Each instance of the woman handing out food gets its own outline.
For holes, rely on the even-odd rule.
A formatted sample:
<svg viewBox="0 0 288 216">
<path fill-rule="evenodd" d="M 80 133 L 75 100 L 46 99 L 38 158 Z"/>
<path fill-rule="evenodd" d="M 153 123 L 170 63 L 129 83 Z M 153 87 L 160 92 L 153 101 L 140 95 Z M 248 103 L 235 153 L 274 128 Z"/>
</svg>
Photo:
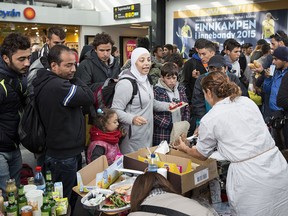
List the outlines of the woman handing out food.
<svg viewBox="0 0 288 216">
<path fill-rule="evenodd" d="M 276 146 L 274 141 L 269 132 L 257 105 L 248 98 L 240 96 L 241 92 L 238 86 L 234 83 L 230 82 L 225 74 L 217 72 L 210 72 L 201 82 L 206 101 L 213 107 L 201 120 L 199 128 L 199 135 L 197 144 L 190 149 L 180 138 L 178 143 L 175 143 L 175 148 L 185 152 L 198 159 L 205 160 L 212 154 L 215 148 L 227 160 L 231 162 L 228 172 L 227 183 L 227 193 L 233 214 L 239 216 L 252 216 L 256 215 L 263 216 L 286 215 L 288 210 L 288 170 L 286 161 Z"/>
</svg>

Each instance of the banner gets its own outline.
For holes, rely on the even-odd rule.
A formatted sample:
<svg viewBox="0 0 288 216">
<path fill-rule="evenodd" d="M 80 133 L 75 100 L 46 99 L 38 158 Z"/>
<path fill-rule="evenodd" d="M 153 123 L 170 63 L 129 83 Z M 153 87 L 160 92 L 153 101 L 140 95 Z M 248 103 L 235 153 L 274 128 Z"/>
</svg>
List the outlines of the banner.
<svg viewBox="0 0 288 216">
<path fill-rule="evenodd" d="M 241 44 L 250 42 L 255 45 L 258 40 L 262 38 L 268 40 L 270 36 L 279 30 L 287 31 L 287 9 L 270 10 L 268 11 L 243 12 L 243 10 L 239 10 L 234 14 L 236 6 L 233 6 L 234 10 L 228 7 L 224 7 L 218 8 L 195 11 L 184 11 L 183 13 L 179 12 L 174 16 L 174 28 L 173 43 L 177 44 L 181 52 L 184 53 L 184 57 L 188 59 L 189 50 L 193 47 L 196 40 L 200 38 L 204 38 L 219 43 L 221 49 L 225 40 L 229 38 L 234 38 Z M 210 15 L 204 16 L 203 11 Z M 237 6 L 241 9 L 244 6 Z M 192 17 L 195 15 L 201 15 L 203 16 L 198 16 Z M 228 13 L 226 10 L 230 9 Z M 180 18 L 182 14 L 183 18 Z"/>
</svg>

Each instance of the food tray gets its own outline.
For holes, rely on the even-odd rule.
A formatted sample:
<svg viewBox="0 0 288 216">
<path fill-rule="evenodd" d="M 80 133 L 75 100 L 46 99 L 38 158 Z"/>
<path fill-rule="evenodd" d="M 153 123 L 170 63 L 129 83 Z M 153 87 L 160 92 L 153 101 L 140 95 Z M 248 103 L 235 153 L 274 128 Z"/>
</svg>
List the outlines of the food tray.
<svg viewBox="0 0 288 216">
<path fill-rule="evenodd" d="M 106 197 L 114 193 L 112 190 L 102 189 L 96 189 L 87 193 L 81 200 L 81 202 L 84 208 L 87 209 L 94 210 L 99 209 L 99 205 L 104 201 Z M 96 198 L 97 195 L 99 197 L 99 201 L 97 203 L 91 204 L 93 203 L 88 203 L 87 201 L 93 198 Z M 101 194 L 103 198 L 101 200 Z"/>
</svg>

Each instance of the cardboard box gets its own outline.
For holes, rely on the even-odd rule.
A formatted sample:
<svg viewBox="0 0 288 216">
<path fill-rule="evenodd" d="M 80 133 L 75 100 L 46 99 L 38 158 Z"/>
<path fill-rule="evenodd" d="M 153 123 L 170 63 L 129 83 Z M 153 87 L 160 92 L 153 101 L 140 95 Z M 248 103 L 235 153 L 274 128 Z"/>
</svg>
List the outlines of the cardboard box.
<svg viewBox="0 0 288 216">
<path fill-rule="evenodd" d="M 216 161 L 212 159 L 208 159 L 207 161 L 201 161 L 194 158 L 182 152 L 171 149 L 171 150 L 168 154 L 164 155 L 159 154 L 159 156 L 162 161 L 173 162 L 183 166 L 185 171 L 186 167 L 185 164 L 190 160 L 194 163 L 200 164 L 192 171 L 187 173 L 177 174 L 169 172 L 168 171 L 167 178 L 172 184 L 176 190 L 182 194 L 191 190 L 206 183 L 215 178 L 218 177 L 217 166 Z M 147 164 L 137 160 L 139 155 L 143 157 L 147 156 L 150 152 L 144 148 L 136 152 L 131 153 L 124 155 L 124 167 L 126 168 L 143 171 L 147 168 Z M 149 149 L 152 153 L 157 147 L 153 147 Z"/>
<path fill-rule="evenodd" d="M 119 176 L 121 173 L 115 170 L 118 168 L 123 168 L 123 157 L 121 157 L 115 161 L 112 165 L 108 166 L 108 164 L 107 159 L 105 155 L 103 155 L 92 162 L 77 172 L 77 185 L 76 189 L 74 186 L 73 190 L 80 195 L 83 196 L 83 192 L 85 193 L 98 187 L 102 188 L 106 188 L 110 186 Z"/>
</svg>

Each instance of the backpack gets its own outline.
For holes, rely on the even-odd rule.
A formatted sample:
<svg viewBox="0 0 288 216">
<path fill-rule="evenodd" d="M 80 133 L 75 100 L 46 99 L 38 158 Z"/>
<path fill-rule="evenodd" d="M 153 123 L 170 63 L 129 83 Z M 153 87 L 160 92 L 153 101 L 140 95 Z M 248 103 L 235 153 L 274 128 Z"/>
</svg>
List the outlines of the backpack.
<svg viewBox="0 0 288 216">
<path fill-rule="evenodd" d="M 39 110 L 36 103 L 35 104 L 35 99 L 39 93 L 41 91 L 39 91 L 37 95 L 31 94 L 26 100 L 26 104 L 24 108 L 22 113 L 20 115 L 20 119 L 18 131 L 19 136 L 21 144 L 28 150 L 33 153 L 41 154 L 45 151 L 46 145 L 45 141 L 46 139 L 46 135 L 44 127 L 40 117 Z"/>
<path fill-rule="evenodd" d="M 24 163 L 23 165 L 22 163 L 22 167 L 20 173 L 20 183 L 23 185 L 27 185 L 28 183 L 28 178 L 30 177 L 34 177 L 33 169 L 28 164 Z"/>
<path fill-rule="evenodd" d="M 103 85 L 98 88 L 94 91 L 95 105 L 96 110 L 99 108 L 103 109 L 104 108 L 111 108 L 115 91 L 115 87 L 117 83 L 111 78 L 110 78 L 106 80 Z M 120 78 L 118 82 L 124 79 L 126 79 L 130 81 L 133 87 L 133 90 L 132 97 L 129 102 L 128 104 L 132 104 L 134 97 L 137 93 L 138 91 L 138 87 L 137 82 L 135 79 L 127 77 Z"/>
</svg>

